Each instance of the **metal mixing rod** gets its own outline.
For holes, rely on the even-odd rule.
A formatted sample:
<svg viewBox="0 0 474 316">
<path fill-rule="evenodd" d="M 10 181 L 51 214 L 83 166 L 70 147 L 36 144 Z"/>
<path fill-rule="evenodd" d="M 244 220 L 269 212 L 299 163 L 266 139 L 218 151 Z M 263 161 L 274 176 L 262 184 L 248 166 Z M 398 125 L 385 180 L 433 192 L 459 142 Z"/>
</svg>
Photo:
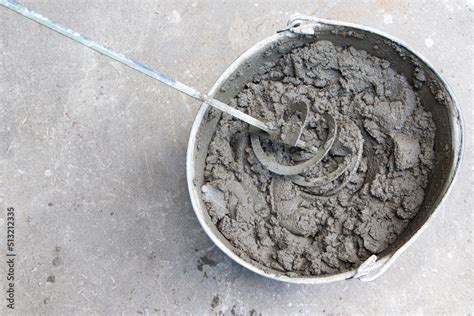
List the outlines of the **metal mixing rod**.
<svg viewBox="0 0 474 316">
<path fill-rule="evenodd" d="M 287 123 L 289 127 L 285 133 L 278 129 L 270 128 L 268 124 L 237 109 L 232 107 L 172 78 L 124 55 L 115 51 L 110 48 L 87 37 L 40 14 L 29 9 L 15 1 L 9 0 L 0 0 L 1 5 L 56 32 L 106 56 L 127 66 L 189 96 L 220 110 L 234 117 L 247 123 L 265 134 L 268 138 L 285 144 L 291 146 L 297 146 L 304 124 L 296 124 Z M 305 111 L 296 104 L 294 108 L 289 107 L 289 111 Z M 302 117 L 305 121 L 306 114 Z"/>
</svg>

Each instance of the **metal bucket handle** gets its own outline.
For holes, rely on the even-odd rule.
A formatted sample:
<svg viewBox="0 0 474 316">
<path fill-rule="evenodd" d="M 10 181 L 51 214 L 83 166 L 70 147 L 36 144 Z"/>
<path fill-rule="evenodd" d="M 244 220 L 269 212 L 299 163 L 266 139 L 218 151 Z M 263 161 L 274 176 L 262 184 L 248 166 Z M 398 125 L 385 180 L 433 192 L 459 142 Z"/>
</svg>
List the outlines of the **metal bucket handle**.
<svg viewBox="0 0 474 316">
<path fill-rule="evenodd" d="M 331 29 L 334 27 L 330 21 L 311 16 L 296 14 L 289 19 L 287 23 L 287 27 L 283 29 L 277 31 L 277 33 L 286 32 L 297 35 L 304 35 L 311 36 L 316 34 L 316 30 L 321 31 L 327 29 Z"/>
<path fill-rule="evenodd" d="M 385 271 L 389 268 L 402 252 L 400 249 L 396 252 L 386 260 L 381 260 L 377 261 L 378 257 L 375 255 L 371 256 L 362 263 L 356 271 L 356 274 L 352 277 L 364 282 L 369 282 L 375 280 L 385 273 Z"/>
<path fill-rule="evenodd" d="M 287 23 L 287 27 L 276 32 L 279 33 L 286 32 L 295 36 L 313 36 L 316 34 L 316 30 L 320 31 L 325 30 L 330 30 L 334 28 L 334 25 L 329 21 L 311 16 L 297 14 L 292 16 Z M 361 264 L 352 278 L 358 279 L 364 282 L 373 281 L 382 275 L 400 255 L 403 247 L 399 249 L 388 258 L 379 259 L 376 255 L 372 255 Z"/>
<path fill-rule="evenodd" d="M 396 260 L 421 234 L 427 226 L 428 222 L 434 217 L 430 216 L 426 221 L 407 242 L 390 255 L 380 258 L 376 255 L 372 255 L 361 264 L 351 279 L 358 279 L 364 282 L 374 281 L 385 273 L 388 269 Z M 285 32 L 290 36 L 315 36 L 317 31 L 333 30 L 337 26 L 343 26 L 360 28 L 367 31 L 373 32 L 361 26 L 339 21 L 328 20 L 322 19 L 312 16 L 297 14 L 291 17 L 287 23 L 287 27 L 276 32 L 278 33 Z M 443 79 L 441 79 L 445 85 L 451 96 L 455 99 L 454 95 L 447 84 Z M 463 132 L 461 132 L 461 143 L 460 156 L 462 156 L 463 146 Z M 430 68 L 434 69 L 420 54 L 416 53 Z M 387 34 L 381 34 L 382 32 L 377 33 L 391 39 L 393 38 Z M 406 47 L 407 45 L 396 39 L 398 43 Z M 449 191 L 448 190 L 440 203 L 441 204 Z M 456 168 L 453 177 L 457 172 L 459 168 Z M 461 124 L 462 126 L 462 116 L 460 116 Z M 455 100 L 455 105 L 458 105 Z M 459 160 L 457 163 L 459 167 Z M 457 106 L 459 112 L 460 110 Z"/>
</svg>

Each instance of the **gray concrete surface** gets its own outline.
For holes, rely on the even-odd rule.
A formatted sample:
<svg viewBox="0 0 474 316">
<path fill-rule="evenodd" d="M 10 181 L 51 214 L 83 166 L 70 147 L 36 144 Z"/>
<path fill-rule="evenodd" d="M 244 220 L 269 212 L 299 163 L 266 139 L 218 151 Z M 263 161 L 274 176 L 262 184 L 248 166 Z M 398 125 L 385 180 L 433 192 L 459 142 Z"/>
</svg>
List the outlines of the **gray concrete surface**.
<svg viewBox="0 0 474 316">
<path fill-rule="evenodd" d="M 23 1 L 38 11 L 203 90 L 207 90 L 223 70 L 244 50 L 282 26 L 291 14 L 298 12 L 363 24 L 380 29 L 399 37 L 425 56 L 443 73 L 457 95 L 464 111 L 467 137 L 465 157 L 460 176 L 449 197 L 431 226 L 383 277 L 372 283 L 353 281 L 320 286 L 290 285 L 262 278 L 238 266 L 214 247 L 195 218 L 188 196 L 185 179 L 185 154 L 189 130 L 198 107 L 196 102 L 13 13 L 0 8 L 0 204 L 3 215 L 8 206 L 14 206 L 17 213 L 16 314 L 218 314 L 249 314 L 253 311 L 264 315 L 287 314 L 452 314 L 472 314 L 474 297 L 473 238 L 474 173 L 473 120 L 473 13 L 473 1 L 284 1 L 69 1 Z M 0 255 L 4 263 L 5 215 L 0 217 Z M 4 269 L 2 273 L 1 314 L 6 314 Z"/>
</svg>

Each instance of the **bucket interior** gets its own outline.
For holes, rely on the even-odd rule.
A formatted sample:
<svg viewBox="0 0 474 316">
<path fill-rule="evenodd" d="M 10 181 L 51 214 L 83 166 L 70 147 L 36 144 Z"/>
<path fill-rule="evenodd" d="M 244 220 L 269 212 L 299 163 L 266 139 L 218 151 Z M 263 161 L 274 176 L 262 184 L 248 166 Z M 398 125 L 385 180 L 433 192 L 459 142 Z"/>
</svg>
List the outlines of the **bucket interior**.
<svg viewBox="0 0 474 316">
<path fill-rule="evenodd" d="M 436 131 L 434 143 L 435 161 L 429 183 L 425 191 L 425 199 L 416 216 L 391 246 L 380 253 L 379 257 L 388 256 L 405 244 L 422 228 L 433 213 L 446 193 L 453 179 L 458 163 L 461 145 L 460 122 L 459 114 L 455 105 L 455 101 L 442 80 L 425 62 L 403 46 L 385 37 L 366 30 L 343 26 L 339 26 L 334 29 L 319 32 L 314 37 L 290 36 L 284 34 L 272 37 L 272 40 L 254 50 L 251 55 L 240 58 L 216 84 L 211 92 L 218 100 L 228 103 L 243 89 L 246 83 L 251 81 L 262 65 L 267 62 L 277 60 L 284 54 L 293 49 L 315 41 L 326 40 L 343 47 L 352 46 L 359 50 L 365 50 L 370 54 L 389 61 L 394 69 L 405 76 L 409 83 L 413 85 L 414 72 L 417 67 L 422 69 L 426 74 L 427 80 L 417 92 L 418 96 L 426 111 L 430 113 L 436 126 Z M 195 133 L 191 133 L 188 156 L 188 180 L 195 211 L 203 225 L 207 227 L 206 231 L 221 242 L 229 250 L 265 273 L 277 276 L 283 273 L 267 268 L 246 257 L 230 244 L 221 234 L 212 222 L 201 196 L 201 187 L 204 181 L 203 176 L 204 168 L 208 147 L 220 116 L 220 112 L 204 105 L 194 124 L 198 126 Z M 347 277 L 348 273 L 337 273 L 342 279 Z M 315 276 L 316 279 L 323 276 Z"/>
</svg>

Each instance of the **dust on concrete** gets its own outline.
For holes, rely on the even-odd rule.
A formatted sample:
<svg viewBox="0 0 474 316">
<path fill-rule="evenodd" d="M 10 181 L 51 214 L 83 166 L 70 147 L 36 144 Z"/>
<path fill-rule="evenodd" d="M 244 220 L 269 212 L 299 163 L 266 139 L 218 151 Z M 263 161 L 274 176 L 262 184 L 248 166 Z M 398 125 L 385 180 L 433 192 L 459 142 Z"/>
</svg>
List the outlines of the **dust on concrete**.
<svg viewBox="0 0 474 316">
<path fill-rule="evenodd" d="M 248 125 L 223 114 L 208 150 L 202 192 L 213 223 L 238 251 L 241 257 L 288 275 L 319 275 L 339 272 L 355 268 L 372 254 L 378 254 L 392 243 L 416 214 L 424 199 L 424 193 L 434 161 L 433 145 L 435 129 L 431 116 L 426 111 L 406 78 L 396 72 L 390 62 L 351 47 L 343 48 L 326 41 L 320 41 L 295 50 L 272 63 L 268 63 L 234 100 L 232 105 L 264 121 L 279 125 L 286 117 L 285 111 L 291 103 L 301 102 L 310 109 L 301 139 L 307 149 L 289 148 L 269 140 L 261 139 L 262 148 L 278 164 L 294 166 L 314 155 L 308 148 L 323 148 L 330 132 L 330 125 L 324 114 L 330 115 L 337 123 L 337 139 L 322 161 L 297 175 L 277 175 L 263 167 L 250 143 Z"/>
<path fill-rule="evenodd" d="M 52 262 L 53 266 L 58 267 L 56 266 L 60 266 L 63 262 L 62 258 L 58 256 L 54 258 Z"/>
<path fill-rule="evenodd" d="M 198 266 L 197 267 L 199 271 L 203 271 L 203 267 L 207 265 L 208 266 L 213 267 L 217 265 L 218 263 L 218 261 L 216 261 L 213 259 L 206 256 L 204 256 L 200 258 L 198 262 Z"/>
<path fill-rule="evenodd" d="M 63 264 L 63 260 L 60 255 L 61 249 L 61 247 L 60 246 L 56 246 L 54 249 L 55 256 L 52 261 L 52 265 L 55 267 L 57 267 Z"/>
<path fill-rule="evenodd" d="M 214 309 L 220 304 L 220 300 L 219 295 L 215 295 L 212 300 L 211 303 L 211 305 L 210 305 L 212 309 Z"/>
<path fill-rule="evenodd" d="M 204 256 L 201 256 L 198 260 L 197 265 L 197 269 L 202 272 L 203 271 L 205 266 L 211 267 L 215 267 L 216 266 L 224 259 L 223 255 L 219 250 L 214 247 L 213 247 L 207 251 Z"/>
</svg>

